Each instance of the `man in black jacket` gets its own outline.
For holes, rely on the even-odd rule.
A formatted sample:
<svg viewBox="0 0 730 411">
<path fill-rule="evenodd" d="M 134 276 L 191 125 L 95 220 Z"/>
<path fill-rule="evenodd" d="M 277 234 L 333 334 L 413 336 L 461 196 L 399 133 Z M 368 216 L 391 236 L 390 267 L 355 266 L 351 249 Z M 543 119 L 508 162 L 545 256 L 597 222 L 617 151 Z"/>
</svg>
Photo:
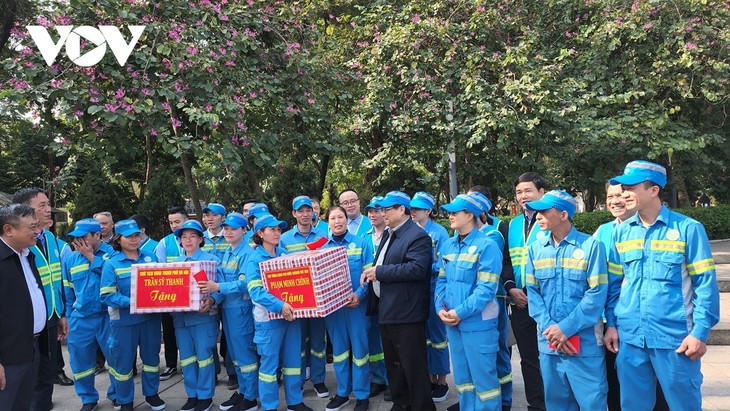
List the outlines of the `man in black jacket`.
<svg viewBox="0 0 730 411">
<path fill-rule="evenodd" d="M 46 307 L 40 277 L 34 261 L 34 254 L 29 252 L 29 247 L 35 245 L 41 229 L 32 207 L 24 204 L 14 204 L 0 208 L 0 402 L 2 409 L 13 410 L 29 410 L 37 377 L 41 347 L 45 350 L 46 357 L 49 347 L 46 332 Z"/>
<path fill-rule="evenodd" d="M 387 373 L 394 405 L 392 410 L 432 411 L 436 409 L 431 396 L 431 386 L 427 365 L 425 322 L 429 314 L 430 273 L 432 262 L 432 242 L 428 234 L 410 219 L 410 197 L 401 191 L 391 191 L 378 203 L 384 211 L 384 218 L 388 228 L 382 239 L 376 255 L 376 265 L 364 271 L 361 280 L 371 284 L 368 296 L 368 314 L 378 316 Z"/>
</svg>

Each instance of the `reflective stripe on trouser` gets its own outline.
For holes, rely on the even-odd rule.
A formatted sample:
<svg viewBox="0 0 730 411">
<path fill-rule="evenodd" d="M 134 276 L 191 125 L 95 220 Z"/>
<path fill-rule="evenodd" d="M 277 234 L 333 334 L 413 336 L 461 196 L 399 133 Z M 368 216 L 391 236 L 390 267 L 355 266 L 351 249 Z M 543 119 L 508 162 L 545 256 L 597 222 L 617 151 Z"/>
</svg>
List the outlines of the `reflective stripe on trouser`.
<svg viewBox="0 0 730 411">
<path fill-rule="evenodd" d="M 363 400 L 368 399 L 370 393 L 369 386 L 369 374 L 370 370 L 368 350 L 368 339 L 366 333 L 366 305 L 362 304 L 355 308 L 343 307 L 325 317 L 326 326 L 332 343 L 334 359 L 333 363 L 337 382 L 337 395 L 347 398 L 352 390 L 356 399 Z M 351 356 L 353 361 L 350 361 L 350 348 L 352 348 Z"/>
<path fill-rule="evenodd" d="M 511 347 L 508 346 L 509 322 L 506 303 L 503 298 L 499 297 L 497 299 L 500 308 L 497 325 L 499 333 L 499 349 L 496 360 L 497 368 L 497 374 L 500 382 L 501 390 L 501 402 L 503 406 L 508 407 L 512 406 L 512 395 L 513 389 L 511 355 Z"/>
<path fill-rule="evenodd" d="M 388 382 L 385 365 L 382 342 L 378 322 L 378 318 L 377 314 L 372 316 L 366 316 L 369 358 L 370 366 L 370 376 L 371 382 L 379 384 L 388 384 Z"/>
<path fill-rule="evenodd" d="M 429 373 L 433 375 L 446 375 L 450 373 L 450 366 L 448 346 L 448 341 L 444 324 L 436 313 L 434 304 L 429 304 L 430 312 L 426 322 L 427 348 L 427 357 Z M 433 297 L 433 291 L 430 295 Z M 432 297 L 430 301 L 434 300 Z"/>
<path fill-rule="evenodd" d="M 454 327 L 446 327 L 454 372 L 454 381 L 458 392 L 460 407 L 465 410 L 486 411 L 501 411 L 501 392 L 496 370 L 496 353 L 498 349 L 498 333 L 492 330 L 466 332 Z"/>
<path fill-rule="evenodd" d="M 656 382 L 660 384 L 670 410 L 702 410 L 701 386 L 703 379 L 700 360 L 692 361 L 684 354 L 677 354 L 674 349 L 654 349 L 637 347 L 620 341 L 616 362 L 617 372 L 621 389 L 621 409 L 631 411 L 652 410 L 655 404 Z"/>
<path fill-rule="evenodd" d="M 281 363 L 286 404 L 293 405 L 303 402 L 301 371 L 301 327 L 300 320 L 295 320 L 291 322 L 282 319 L 280 320 L 271 320 L 277 324 L 265 323 L 266 328 L 257 325 L 255 330 L 254 341 L 261 356 L 259 370 L 259 391 L 261 407 L 266 410 L 278 408 L 279 400 L 279 390 L 276 378 L 277 369 Z"/>
<path fill-rule="evenodd" d="M 184 374 L 184 382 L 186 394 L 190 397 L 201 399 L 208 399 L 214 397 L 215 381 L 215 368 L 213 360 L 216 355 L 216 345 L 219 332 L 219 324 L 217 316 L 210 316 L 214 321 L 188 326 L 176 326 L 175 332 L 180 358 L 181 367 Z"/>
<path fill-rule="evenodd" d="M 118 403 L 123 404 L 134 402 L 134 380 L 132 376 L 132 365 L 137 366 L 134 363 L 138 345 L 140 353 L 140 358 L 143 364 L 142 381 L 142 392 L 144 396 L 151 396 L 158 393 L 159 385 L 159 361 L 161 334 L 161 316 L 153 315 L 141 323 L 130 325 L 117 325 L 111 322 L 111 336 L 109 340 L 110 352 L 107 358 L 110 367 L 109 371 L 118 381 L 116 386 Z"/>
<path fill-rule="evenodd" d="M 304 369 L 307 365 L 311 367 L 311 381 L 315 384 L 320 383 L 324 383 L 326 374 L 326 326 L 323 318 L 305 318 L 300 320 L 302 331 L 302 351 L 303 355 L 301 376 L 304 378 L 305 374 Z"/>
<path fill-rule="evenodd" d="M 607 385 L 605 367 L 605 356 L 576 356 L 547 354 L 540 352 L 540 358 L 541 370 L 545 392 L 545 401 L 546 409 L 571 411 L 586 410 L 605 410 L 607 405 Z"/>
<path fill-rule="evenodd" d="M 249 304 L 244 306 L 238 307 L 223 308 L 223 327 L 225 331 L 225 336 L 227 341 L 228 353 L 234 364 L 239 384 L 239 391 L 247 400 L 254 400 L 258 398 L 258 357 L 254 347 L 253 339 L 254 337 L 254 329 L 252 313 L 252 305 Z"/>
<path fill-rule="evenodd" d="M 108 359 L 110 354 L 108 341 L 110 334 L 109 316 L 104 313 L 103 315 L 83 318 L 78 318 L 73 315 L 68 319 L 69 328 L 68 339 L 68 349 L 71 369 L 75 380 L 74 389 L 81 400 L 82 404 L 98 402 L 99 396 L 94 386 L 95 380 L 96 351 L 98 346 Z M 116 379 L 109 373 L 110 383 L 107 393 L 108 398 L 116 399 Z"/>
</svg>

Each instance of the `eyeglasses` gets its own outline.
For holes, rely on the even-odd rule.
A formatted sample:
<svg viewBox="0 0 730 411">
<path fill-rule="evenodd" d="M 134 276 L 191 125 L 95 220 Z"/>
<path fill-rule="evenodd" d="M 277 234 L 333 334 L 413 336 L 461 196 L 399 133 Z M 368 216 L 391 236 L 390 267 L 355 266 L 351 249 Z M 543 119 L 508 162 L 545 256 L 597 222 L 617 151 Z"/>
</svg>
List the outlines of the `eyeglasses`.
<svg viewBox="0 0 730 411">
<path fill-rule="evenodd" d="M 386 212 L 396 208 L 400 207 L 399 205 L 396 205 L 392 206 L 381 208 L 382 212 Z"/>
<path fill-rule="evenodd" d="M 348 200 L 340 202 L 341 205 L 345 206 L 354 205 L 358 203 L 359 203 L 359 198 L 355 198 L 357 199 L 349 200 Z"/>
</svg>

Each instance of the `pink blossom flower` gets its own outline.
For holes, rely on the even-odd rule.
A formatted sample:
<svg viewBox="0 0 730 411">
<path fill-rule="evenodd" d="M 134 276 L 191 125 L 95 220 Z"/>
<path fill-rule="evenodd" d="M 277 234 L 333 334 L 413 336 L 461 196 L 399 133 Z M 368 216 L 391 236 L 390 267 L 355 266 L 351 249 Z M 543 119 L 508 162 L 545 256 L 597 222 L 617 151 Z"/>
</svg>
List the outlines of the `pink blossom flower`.
<svg viewBox="0 0 730 411">
<path fill-rule="evenodd" d="M 51 83 L 52 87 L 56 87 L 56 88 L 62 85 L 64 81 L 60 79 L 54 79 L 50 81 L 52 82 Z"/>
<path fill-rule="evenodd" d="M 173 117 L 172 120 L 172 125 L 177 128 L 178 127 L 180 127 L 182 123 L 181 122 L 178 118 Z"/>
<path fill-rule="evenodd" d="M 71 25 L 71 18 L 68 16 L 62 15 L 58 15 L 60 16 L 55 17 L 55 22 L 59 25 Z"/>
<path fill-rule="evenodd" d="M 150 129 L 150 134 L 153 136 L 158 136 L 158 132 L 155 128 L 151 128 L 153 129 Z"/>
<path fill-rule="evenodd" d="M 243 130 L 247 130 L 247 126 L 242 122 L 240 121 L 238 122 L 237 123 L 237 128 Z"/>
<path fill-rule="evenodd" d="M 125 92 L 124 91 L 122 88 L 118 88 L 115 93 L 115 97 L 116 99 L 120 99 L 124 97 L 125 96 Z"/>
<path fill-rule="evenodd" d="M 146 96 L 150 96 L 152 94 L 150 90 L 146 88 L 142 88 L 141 92 Z"/>
<path fill-rule="evenodd" d="M 647 23 L 643 25 L 643 28 L 649 30 L 647 29 L 651 29 L 653 26 L 653 24 L 652 23 Z"/>
<path fill-rule="evenodd" d="M 52 22 L 43 16 L 39 16 L 36 18 L 36 22 L 42 26 L 46 28 L 50 27 L 54 24 Z"/>
<path fill-rule="evenodd" d="M 290 112 L 297 112 L 297 109 L 290 105 L 290 106 L 287 107 L 287 111 Z"/>
<path fill-rule="evenodd" d="M 79 117 L 83 116 L 83 112 L 82 111 L 77 109 L 78 110 L 74 111 L 74 115 L 77 117 Z"/>
<path fill-rule="evenodd" d="M 696 49 L 697 47 L 698 46 L 694 43 L 690 42 L 689 41 L 686 45 L 687 48 L 691 50 L 692 49 Z"/>
<path fill-rule="evenodd" d="M 235 63 L 231 60 L 227 60 L 225 63 L 226 66 L 235 66 Z"/>
<path fill-rule="evenodd" d="M 107 103 L 107 104 L 104 105 L 105 109 L 113 113 L 115 113 L 120 106 Z"/>
<path fill-rule="evenodd" d="M 170 107 L 169 103 L 167 103 L 166 101 L 161 103 L 162 106 L 165 110 L 170 111 L 171 107 Z"/>
<path fill-rule="evenodd" d="M 418 23 L 422 20 L 421 19 L 418 15 L 416 15 L 412 17 L 411 20 L 412 21 L 416 23 Z"/>
<path fill-rule="evenodd" d="M 34 63 L 31 61 L 27 61 L 23 64 L 27 67 L 31 68 L 35 67 L 35 63 Z"/>
<path fill-rule="evenodd" d="M 226 15 L 221 15 L 220 18 L 221 21 L 228 21 L 229 19 L 230 18 Z"/>
<path fill-rule="evenodd" d="M 203 21 L 198 20 L 196 23 L 196 26 L 202 26 L 204 24 Z"/>
</svg>

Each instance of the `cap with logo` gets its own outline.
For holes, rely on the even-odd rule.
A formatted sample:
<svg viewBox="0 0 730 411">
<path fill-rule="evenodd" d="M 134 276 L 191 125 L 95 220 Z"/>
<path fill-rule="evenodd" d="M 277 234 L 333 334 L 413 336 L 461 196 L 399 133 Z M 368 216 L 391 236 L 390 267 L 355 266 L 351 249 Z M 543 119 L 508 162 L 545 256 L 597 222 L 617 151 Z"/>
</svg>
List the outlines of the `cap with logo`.
<svg viewBox="0 0 730 411">
<path fill-rule="evenodd" d="M 313 206 L 311 200 L 308 196 L 301 195 L 303 196 L 298 196 L 293 199 L 292 204 L 292 209 L 295 211 L 299 210 L 300 208 L 304 206 L 309 206 L 311 209 Z"/>
<path fill-rule="evenodd" d="M 487 213 L 492 209 L 492 203 L 487 196 L 483 194 L 480 192 L 473 192 L 469 194 L 467 194 L 476 200 L 480 205 L 482 209 L 482 212 Z"/>
<path fill-rule="evenodd" d="M 257 218 L 261 216 L 266 214 L 270 214 L 267 206 L 263 203 L 255 203 L 249 210 L 249 216 L 253 216 Z"/>
<path fill-rule="evenodd" d="M 478 217 L 482 212 L 482 206 L 476 199 L 469 195 L 465 194 L 459 194 L 452 202 L 444 205 L 439 208 L 444 211 L 451 213 L 455 213 L 459 211 L 465 211 L 473 214 Z"/>
<path fill-rule="evenodd" d="M 572 218 L 575 213 L 577 206 L 575 199 L 569 194 L 563 190 L 552 190 L 548 192 L 539 200 L 526 203 L 527 209 L 534 211 L 543 211 L 554 208 L 560 211 L 564 211 L 568 213 L 569 218 Z"/>
<path fill-rule="evenodd" d="M 68 233 L 67 236 L 79 238 L 89 233 L 94 233 L 102 231 L 100 223 L 96 220 L 92 218 L 85 218 L 76 222 L 74 230 Z"/>
<path fill-rule="evenodd" d="M 225 226 L 229 226 L 235 229 L 247 226 L 247 222 L 245 217 L 241 213 L 235 212 L 231 212 L 233 213 L 228 214 L 225 220 L 221 223 L 221 227 Z"/>
<path fill-rule="evenodd" d="M 180 238 L 184 230 L 193 230 L 197 231 L 200 236 L 202 237 L 204 233 L 204 229 L 199 221 L 191 219 L 186 221 L 179 229 L 175 230 L 174 235 Z"/>
<path fill-rule="evenodd" d="M 373 196 L 370 202 L 365 208 L 366 211 L 370 209 L 380 209 L 381 207 L 378 203 L 384 199 L 384 197 L 382 196 Z"/>
<path fill-rule="evenodd" d="M 141 232 L 136 221 L 130 219 L 127 219 L 116 222 L 114 227 L 115 233 L 123 236 L 128 237 L 134 234 L 141 233 Z"/>
<path fill-rule="evenodd" d="M 405 208 L 410 210 L 410 202 L 411 198 L 405 193 L 401 191 L 394 190 L 387 193 L 377 204 L 382 208 L 387 208 L 392 207 L 397 205 L 404 206 Z"/>
<path fill-rule="evenodd" d="M 663 188 L 666 185 L 667 179 L 666 169 L 662 166 L 658 164 L 643 160 L 636 160 L 627 164 L 622 175 L 615 177 L 610 180 L 610 185 L 616 185 L 621 184 L 629 186 L 635 185 L 647 181 L 653 182 Z"/>
<path fill-rule="evenodd" d="M 426 192 L 421 191 L 416 193 L 415 193 L 413 197 L 410 202 L 411 208 L 429 210 L 433 209 L 435 204 L 435 200 L 433 196 Z"/>
<path fill-rule="evenodd" d="M 212 214 L 221 215 L 226 215 L 226 211 L 225 207 L 221 204 L 217 203 L 209 203 L 206 207 L 202 209 L 203 214 L 204 213 L 211 212 Z"/>
<path fill-rule="evenodd" d="M 253 230 L 257 231 L 261 230 L 267 227 L 280 227 L 283 231 L 283 229 L 287 228 L 288 224 L 286 222 L 276 219 L 273 215 L 269 214 L 265 214 L 258 217 Z"/>
</svg>

